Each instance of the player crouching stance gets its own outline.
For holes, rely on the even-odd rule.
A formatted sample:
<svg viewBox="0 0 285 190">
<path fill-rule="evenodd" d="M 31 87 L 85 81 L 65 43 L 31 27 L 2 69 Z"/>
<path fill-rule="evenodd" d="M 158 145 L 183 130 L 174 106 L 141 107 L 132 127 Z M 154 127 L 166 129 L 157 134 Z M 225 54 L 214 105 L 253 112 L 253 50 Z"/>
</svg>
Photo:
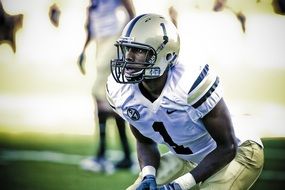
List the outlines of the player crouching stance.
<svg viewBox="0 0 285 190">
<path fill-rule="evenodd" d="M 123 118 L 130 123 L 131 130 L 136 138 L 137 148 L 137 154 L 141 170 L 139 177 L 127 190 L 174 190 L 203 189 L 219 190 L 224 189 L 229 190 L 237 189 L 242 190 L 249 189 L 261 173 L 263 166 L 263 146 L 259 138 L 247 137 L 235 133 L 229 112 L 221 92 L 221 86 L 219 78 L 208 65 L 196 69 L 178 63 L 177 59 L 179 54 L 180 45 L 179 36 L 173 24 L 161 16 L 154 14 L 145 14 L 136 17 L 127 24 L 116 44 L 118 52 L 118 58 L 111 61 L 111 70 L 112 74 L 109 78 L 107 84 L 107 99 L 114 110 Z M 161 156 L 157 147 L 158 143 L 168 146 L 170 152 Z"/>
</svg>

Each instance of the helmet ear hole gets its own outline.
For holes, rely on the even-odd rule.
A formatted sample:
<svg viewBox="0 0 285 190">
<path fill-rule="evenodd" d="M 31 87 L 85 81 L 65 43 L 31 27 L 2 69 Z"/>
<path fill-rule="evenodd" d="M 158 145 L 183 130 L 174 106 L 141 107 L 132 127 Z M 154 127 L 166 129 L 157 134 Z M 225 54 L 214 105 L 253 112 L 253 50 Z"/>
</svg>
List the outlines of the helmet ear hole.
<svg viewBox="0 0 285 190">
<path fill-rule="evenodd" d="M 169 61 L 172 59 L 172 54 L 170 53 L 169 52 L 166 56 L 166 60 Z"/>
</svg>

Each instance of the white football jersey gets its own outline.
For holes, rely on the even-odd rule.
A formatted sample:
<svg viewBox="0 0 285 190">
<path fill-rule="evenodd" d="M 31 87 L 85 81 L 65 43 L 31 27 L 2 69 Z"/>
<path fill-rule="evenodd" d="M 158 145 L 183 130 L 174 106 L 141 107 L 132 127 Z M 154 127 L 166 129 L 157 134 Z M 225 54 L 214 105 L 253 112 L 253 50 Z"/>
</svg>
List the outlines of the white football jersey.
<svg viewBox="0 0 285 190">
<path fill-rule="evenodd" d="M 123 118 L 137 129 L 143 135 L 160 144 L 165 144 L 174 154 L 183 159 L 198 163 L 216 147 L 216 143 L 207 131 L 201 119 L 204 116 L 212 110 L 222 97 L 220 81 L 218 76 L 212 72 L 208 64 L 196 70 L 187 70 L 183 64 L 177 64 L 171 68 L 168 74 L 168 78 L 165 86 L 159 98 L 152 102 L 143 96 L 139 88 L 138 84 L 123 84 L 117 83 L 110 75 L 107 84 L 107 99 L 114 110 Z M 237 143 L 240 144 L 241 140 L 237 138 Z"/>
<path fill-rule="evenodd" d="M 122 28 L 124 27 L 127 20 L 126 10 L 122 8 L 122 2 L 119 0 L 98 0 L 93 2 L 97 5 L 90 9 L 89 18 L 90 16 L 90 24 L 89 29 L 91 33 L 92 37 L 98 37 L 96 38 L 103 37 L 112 36 L 117 34 L 121 32 Z"/>
</svg>

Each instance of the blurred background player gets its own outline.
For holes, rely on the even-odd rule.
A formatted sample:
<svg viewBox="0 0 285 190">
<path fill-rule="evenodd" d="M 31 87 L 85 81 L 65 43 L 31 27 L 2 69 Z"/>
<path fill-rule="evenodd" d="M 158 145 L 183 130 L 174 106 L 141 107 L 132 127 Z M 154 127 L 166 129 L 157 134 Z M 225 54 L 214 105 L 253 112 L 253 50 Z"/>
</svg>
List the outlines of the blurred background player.
<svg viewBox="0 0 285 190">
<path fill-rule="evenodd" d="M 125 129 L 125 121 L 118 116 L 115 112 L 113 112 L 106 100 L 105 95 L 105 86 L 107 79 L 107 77 L 110 73 L 110 60 L 116 57 L 116 51 L 114 47 L 114 43 L 119 37 L 123 28 L 127 22 L 135 16 L 135 11 L 133 3 L 131 0 L 91 0 L 91 3 L 88 9 L 88 18 L 86 26 L 87 34 L 87 38 L 81 54 L 79 57 L 78 64 L 81 72 L 85 75 L 85 51 L 89 43 L 94 38 L 96 42 L 96 61 L 95 66 L 97 75 L 93 87 L 92 92 L 95 108 L 95 125 L 99 123 L 99 146 L 94 158 L 82 160 L 80 164 L 83 169 L 95 172 L 112 172 L 114 167 L 112 163 L 106 159 L 106 122 L 107 118 L 112 117 L 115 119 L 123 149 L 124 155 L 123 159 L 116 163 L 115 167 L 119 169 L 127 169 L 132 166 L 131 153 Z"/>
</svg>

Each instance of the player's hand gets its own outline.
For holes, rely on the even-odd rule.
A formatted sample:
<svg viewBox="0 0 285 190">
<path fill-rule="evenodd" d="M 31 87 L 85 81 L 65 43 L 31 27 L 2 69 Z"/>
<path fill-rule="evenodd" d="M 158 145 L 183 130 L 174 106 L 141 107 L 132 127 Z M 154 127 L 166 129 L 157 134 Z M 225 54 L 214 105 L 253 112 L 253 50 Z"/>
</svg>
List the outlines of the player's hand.
<svg viewBox="0 0 285 190">
<path fill-rule="evenodd" d="M 156 189 L 158 190 L 182 190 L 182 189 L 178 183 L 173 182 L 168 184 L 167 184 L 159 188 Z"/>
<path fill-rule="evenodd" d="M 140 185 L 139 186 L 136 190 L 157 190 L 157 186 L 155 178 L 155 176 L 151 175 L 146 175 L 143 179 Z"/>
<path fill-rule="evenodd" d="M 77 62 L 81 73 L 84 75 L 85 75 L 85 57 L 84 53 L 81 53 L 79 57 L 78 62 Z"/>
</svg>

